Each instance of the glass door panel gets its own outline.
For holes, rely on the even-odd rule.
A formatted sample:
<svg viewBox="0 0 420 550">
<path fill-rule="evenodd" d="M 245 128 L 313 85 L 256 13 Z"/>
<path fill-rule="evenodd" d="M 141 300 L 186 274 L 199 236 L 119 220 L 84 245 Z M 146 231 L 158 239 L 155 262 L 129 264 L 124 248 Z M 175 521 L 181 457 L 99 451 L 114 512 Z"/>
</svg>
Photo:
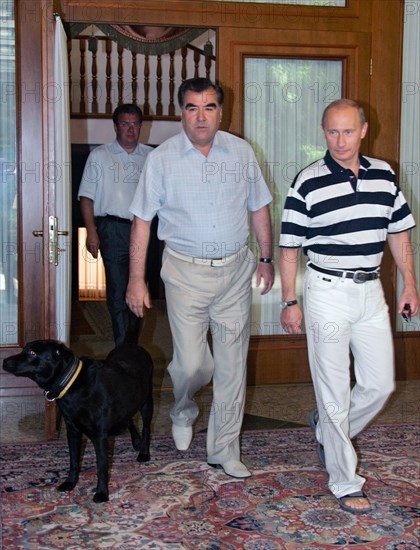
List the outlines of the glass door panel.
<svg viewBox="0 0 420 550">
<path fill-rule="evenodd" d="M 0 118 L 2 122 L 0 128 L 0 213 L 1 241 L 2 245 L 0 267 L 0 345 L 15 345 L 18 341 L 18 285 L 17 206 L 16 141 L 16 127 L 15 44 L 14 7 L 13 1 L 3 5 L 2 16 L 2 31 L 0 35 L 0 76 L 2 99 L 0 103 Z"/>
<path fill-rule="evenodd" d="M 271 208 L 273 232 L 273 249 L 274 257 L 277 267 L 281 216 L 285 199 L 290 186 L 296 174 L 307 165 L 324 156 L 326 149 L 325 142 L 320 125 L 323 110 L 328 104 L 342 96 L 343 60 L 281 59 L 245 57 L 244 64 L 244 137 L 253 147 L 274 199 Z M 280 277 L 276 268 L 276 282 L 271 292 L 264 296 L 260 296 L 260 290 L 253 285 L 253 295 L 251 335 L 262 336 L 279 334 L 283 333 L 279 320 L 279 305 L 281 298 Z M 302 281 L 306 257 L 302 257 L 297 279 L 298 299 L 301 303 Z"/>
</svg>

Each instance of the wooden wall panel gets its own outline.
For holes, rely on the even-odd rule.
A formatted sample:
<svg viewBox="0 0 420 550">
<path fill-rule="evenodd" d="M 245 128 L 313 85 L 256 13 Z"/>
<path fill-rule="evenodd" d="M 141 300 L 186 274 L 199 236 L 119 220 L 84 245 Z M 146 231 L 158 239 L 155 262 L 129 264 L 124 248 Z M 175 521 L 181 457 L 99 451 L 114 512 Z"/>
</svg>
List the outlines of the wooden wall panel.
<svg viewBox="0 0 420 550">
<path fill-rule="evenodd" d="M 403 19 L 404 4 L 402 0 L 372 0 L 372 70 L 370 100 L 370 114 L 369 147 L 371 154 L 387 161 L 396 169 L 399 155 L 400 120 L 402 59 Z"/>
<path fill-rule="evenodd" d="M 118 22 L 128 24 L 141 22 L 150 25 L 185 25 L 217 27 L 275 29 L 306 29 L 337 30 L 345 32 L 349 30 L 370 30 L 370 18 L 371 0 L 348 0 L 346 8 L 337 8 L 325 6 L 301 6 L 290 4 L 234 2 L 220 2 L 193 0 L 142 0 L 140 10 L 138 0 L 107 1 L 77 0 L 55 0 L 55 4 L 66 21 L 85 21 Z"/>
</svg>

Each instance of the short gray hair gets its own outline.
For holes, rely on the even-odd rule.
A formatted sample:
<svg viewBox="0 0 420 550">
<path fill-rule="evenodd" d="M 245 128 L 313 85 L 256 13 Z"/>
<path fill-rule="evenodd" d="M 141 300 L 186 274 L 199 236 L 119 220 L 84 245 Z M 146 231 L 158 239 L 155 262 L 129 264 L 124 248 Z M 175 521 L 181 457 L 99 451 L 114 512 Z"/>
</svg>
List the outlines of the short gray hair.
<svg viewBox="0 0 420 550">
<path fill-rule="evenodd" d="M 366 117 L 365 112 L 362 106 L 355 101 L 350 99 L 343 98 L 334 101 L 327 106 L 324 111 L 322 116 L 322 120 L 321 124 L 323 129 L 325 126 L 325 121 L 328 113 L 331 109 L 335 108 L 348 107 L 352 107 L 358 110 L 359 114 L 360 122 L 363 127 L 366 121 Z"/>
</svg>

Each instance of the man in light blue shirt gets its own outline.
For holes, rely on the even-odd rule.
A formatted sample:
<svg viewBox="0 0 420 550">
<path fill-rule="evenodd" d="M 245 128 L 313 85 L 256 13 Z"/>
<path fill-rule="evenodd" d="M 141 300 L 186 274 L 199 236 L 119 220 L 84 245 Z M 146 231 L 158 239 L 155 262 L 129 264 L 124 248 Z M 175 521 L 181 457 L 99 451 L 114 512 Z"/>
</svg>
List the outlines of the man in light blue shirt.
<svg viewBox="0 0 420 550">
<path fill-rule="evenodd" d="M 137 105 L 125 104 L 116 108 L 113 114 L 113 119 L 116 138 L 113 142 L 99 146 L 91 152 L 85 166 L 78 194 L 84 223 L 87 230 L 86 249 L 97 259 L 99 249 L 105 266 L 107 303 L 111 317 L 115 344 L 119 345 L 125 341 L 137 342 L 139 329 L 139 319 L 128 308 L 125 301 L 125 294 L 128 282 L 129 262 L 129 244 L 132 215 L 128 209 L 135 191 L 147 154 L 154 149 L 138 142 L 142 119 L 142 111 Z"/>
<path fill-rule="evenodd" d="M 174 351 L 172 361 L 168 368 L 174 387 L 175 404 L 171 411 L 173 437 L 178 450 L 187 450 L 193 437 L 193 425 L 199 413 L 194 394 L 213 379 L 213 400 L 207 432 L 207 463 L 222 468 L 226 474 L 238 478 L 250 477 L 251 473 L 240 460 L 239 436 L 243 418 L 246 384 L 246 365 L 249 337 L 252 274 L 257 269 L 256 282 L 263 294 L 271 289 L 274 279 L 270 215 L 268 206 L 272 199 L 250 145 L 240 138 L 219 130 L 222 115 L 223 91 L 206 78 L 185 80 L 177 93 L 182 113 L 183 131 L 165 142 L 149 155 L 130 209 L 134 216 L 131 234 L 130 280 L 127 290 L 127 302 L 131 310 L 140 317 L 152 306 L 145 281 L 145 265 L 151 220 L 157 213 L 159 220 L 158 237 L 165 242 L 161 274 L 165 286 L 168 314 L 173 340 Z M 248 213 L 257 238 L 260 252 L 258 262 L 247 245 L 249 234 Z M 208 328 L 212 337 L 212 354 L 207 341 Z"/>
</svg>

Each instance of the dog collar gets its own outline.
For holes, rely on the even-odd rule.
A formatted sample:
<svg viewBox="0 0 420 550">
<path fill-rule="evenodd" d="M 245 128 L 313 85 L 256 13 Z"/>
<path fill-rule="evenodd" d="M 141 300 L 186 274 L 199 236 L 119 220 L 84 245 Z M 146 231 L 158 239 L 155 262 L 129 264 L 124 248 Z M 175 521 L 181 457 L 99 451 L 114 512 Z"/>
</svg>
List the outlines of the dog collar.
<svg viewBox="0 0 420 550">
<path fill-rule="evenodd" d="M 76 357 L 72 365 L 70 371 L 64 376 L 62 380 L 56 383 L 54 387 L 50 390 L 45 390 L 44 395 L 46 400 L 51 402 L 55 400 L 63 397 L 74 382 L 79 374 L 84 363 Z"/>
</svg>

